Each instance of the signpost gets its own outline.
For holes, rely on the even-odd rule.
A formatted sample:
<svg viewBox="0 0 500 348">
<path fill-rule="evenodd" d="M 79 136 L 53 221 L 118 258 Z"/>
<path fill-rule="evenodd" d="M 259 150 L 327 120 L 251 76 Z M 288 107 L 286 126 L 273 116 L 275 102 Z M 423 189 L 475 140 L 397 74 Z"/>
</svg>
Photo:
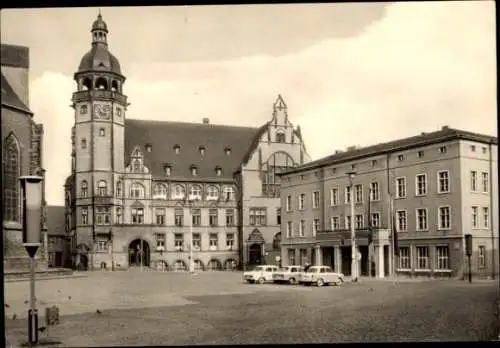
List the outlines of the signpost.
<svg viewBox="0 0 500 348">
<path fill-rule="evenodd" d="M 19 178 L 21 183 L 23 198 L 23 244 L 30 257 L 30 308 L 28 314 L 28 342 L 30 346 L 38 344 L 38 312 L 36 307 L 35 284 L 36 265 L 35 258 L 38 249 L 41 244 L 42 200 L 42 187 L 41 183 L 43 178 L 39 176 L 24 176 Z"/>
<path fill-rule="evenodd" d="M 471 234 L 467 234 L 465 235 L 466 249 L 466 254 L 468 258 L 468 277 L 469 283 L 472 283 L 472 271 L 471 266 L 472 246 L 472 236 Z"/>
</svg>

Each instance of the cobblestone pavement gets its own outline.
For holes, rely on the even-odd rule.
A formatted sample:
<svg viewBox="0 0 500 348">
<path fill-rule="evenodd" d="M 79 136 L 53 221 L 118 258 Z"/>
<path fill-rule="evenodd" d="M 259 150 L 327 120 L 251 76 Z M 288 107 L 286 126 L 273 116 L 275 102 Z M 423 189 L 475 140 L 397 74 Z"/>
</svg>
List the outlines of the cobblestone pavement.
<svg viewBox="0 0 500 348">
<path fill-rule="evenodd" d="M 86 286 L 81 283 L 84 279 L 66 280 L 86 288 L 77 290 L 78 295 L 89 295 L 86 299 L 80 299 L 80 307 L 63 306 L 66 302 L 60 302 L 62 315 L 60 325 L 52 327 L 39 337 L 61 342 L 65 346 L 215 344 L 365 342 L 383 341 L 488 340 L 497 338 L 496 303 L 498 296 L 498 282 L 481 282 L 470 284 L 460 281 L 417 282 L 399 283 L 396 287 L 390 282 L 373 281 L 323 288 L 267 284 L 263 285 L 250 285 L 241 283 L 241 273 L 216 273 L 191 276 L 184 274 L 124 274 L 105 274 L 89 276 Z M 8 319 L 5 324 L 8 337 L 13 345 L 26 339 L 26 320 Z M 56 280 L 38 286 L 42 294 L 46 295 L 44 286 L 56 292 L 63 283 Z M 6 285 L 6 298 L 13 297 L 12 289 Z M 76 289 L 74 284 L 63 290 Z M 107 295 L 106 290 L 118 296 Z M 86 304 L 86 313 L 81 309 Z M 101 314 L 95 312 L 99 307 Z"/>
</svg>

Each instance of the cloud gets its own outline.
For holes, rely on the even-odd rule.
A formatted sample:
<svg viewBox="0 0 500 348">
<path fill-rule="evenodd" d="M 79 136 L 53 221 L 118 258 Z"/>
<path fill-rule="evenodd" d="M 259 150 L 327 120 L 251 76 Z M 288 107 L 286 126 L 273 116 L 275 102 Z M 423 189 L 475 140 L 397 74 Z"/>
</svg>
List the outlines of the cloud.
<svg viewBox="0 0 500 348">
<path fill-rule="evenodd" d="M 442 125 L 496 135 L 496 74 L 494 8 L 492 2 L 441 2 L 434 3 L 416 2 L 412 3 L 395 3 L 387 8 L 386 16 L 357 37 L 349 39 L 324 39 L 298 52 L 277 56 L 263 53 L 222 61 L 175 63 L 154 62 L 147 64 L 139 62 L 122 67 L 127 78 L 124 88 L 131 104 L 127 116 L 131 118 L 200 122 L 203 117 L 210 117 L 211 123 L 254 126 L 264 123 L 271 117 L 272 104 L 279 92 L 284 96 L 292 123 L 301 125 L 307 148 L 314 159 L 350 145 L 367 145 L 439 129 Z M 48 170 L 47 197 L 50 204 L 63 202 L 62 185 L 70 170 L 70 136 L 73 119 L 72 109 L 68 107 L 74 87 L 72 77 L 47 72 L 32 84 L 32 105 L 38 119 L 46 124 L 45 163 Z"/>
</svg>

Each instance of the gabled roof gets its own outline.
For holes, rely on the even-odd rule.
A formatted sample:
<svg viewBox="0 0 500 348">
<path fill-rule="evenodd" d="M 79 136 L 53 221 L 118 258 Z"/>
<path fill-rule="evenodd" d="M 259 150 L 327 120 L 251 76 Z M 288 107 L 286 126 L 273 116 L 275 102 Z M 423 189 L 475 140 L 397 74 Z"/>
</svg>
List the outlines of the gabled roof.
<svg viewBox="0 0 500 348">
<path fill-rule="evenodd" d="M 65 206 L 47 206 L 47 226 L 49 235 L 65 235 Z"/>
<path fill-rule="evenodd" d="M 30 110 L 21 100 L 10 85 L 5 77 L 2 72 L 1 77 L 1 105 L 4 106 L 16 109 L 16 110 L 24 112 L 29 114 L 33 114 Z"/>
<path fill-rule="evenodd" d="M 165 164 L 171 164 L 171 179 L 190 178 L 201 180 L 208 179 L 233 179 L 233 173 L 239 166 L 259 128 L 220 125 L 162 121 L 127 119 L 125 123 L 125 162 L 128 166 L 130 159 L 130 155 L 136 146 L 140 146 L 141 151 L 144 155 L 144 162 L 154 177 L 165 177 Z M 192 177 L 190 169 L 193 164 L 198 170 L 198 176 Z M 216 175 L 217 165 L 223 170 L 221 176 Z M 175 154 L 174 145 L 180 146 L 179 155 Z M 146 144 L 151 145 L 151 153 L 146 150 Z M 200 155 L 200 147 L 204 147 L 204 155 Z M 230 149 L 230 154 L 226 155 L 226 148 Z"/>
<path fill-rule="evenodd" d="M 454 140 L 468 140 L 488 144 L 498 144 L 498 139 L 495 137 L 471 132 L 454 129 L 444 126 L 441 130 L 428 133 L 423 133 L 419 135 L 379 144 L 347 151 L 327 156 L 292 169 L 282 175 L 301 172 L 308 170 L 315 169 L 330 165 L 339 164 L 349 161 L 358 160 L 366 157 L 391 153 L 407 150 L 413 148 Z"/>
</svg>

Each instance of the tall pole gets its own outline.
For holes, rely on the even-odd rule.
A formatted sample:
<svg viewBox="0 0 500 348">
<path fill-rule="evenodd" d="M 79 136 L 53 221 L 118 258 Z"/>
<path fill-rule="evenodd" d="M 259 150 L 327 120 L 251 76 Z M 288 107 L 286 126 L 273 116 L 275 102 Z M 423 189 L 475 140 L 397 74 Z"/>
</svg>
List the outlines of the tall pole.
<svg viewBox="0 0 500 348">
<path fill-rule="evenodd" d="M 355 217 L 354 194 L 354 189 L 353 178 L 356 173 L 350 172 L 352 173 L 348 173 L 349 177 L 350 205 L 350 213 L 351 217 L 350 221 L 351 225 L 351 256 L 352 260 L 351 261 L 351 276 L 353 281 L 357 281 L 358 279 L 357 257 L 355 227 Z"/>
</svg>

